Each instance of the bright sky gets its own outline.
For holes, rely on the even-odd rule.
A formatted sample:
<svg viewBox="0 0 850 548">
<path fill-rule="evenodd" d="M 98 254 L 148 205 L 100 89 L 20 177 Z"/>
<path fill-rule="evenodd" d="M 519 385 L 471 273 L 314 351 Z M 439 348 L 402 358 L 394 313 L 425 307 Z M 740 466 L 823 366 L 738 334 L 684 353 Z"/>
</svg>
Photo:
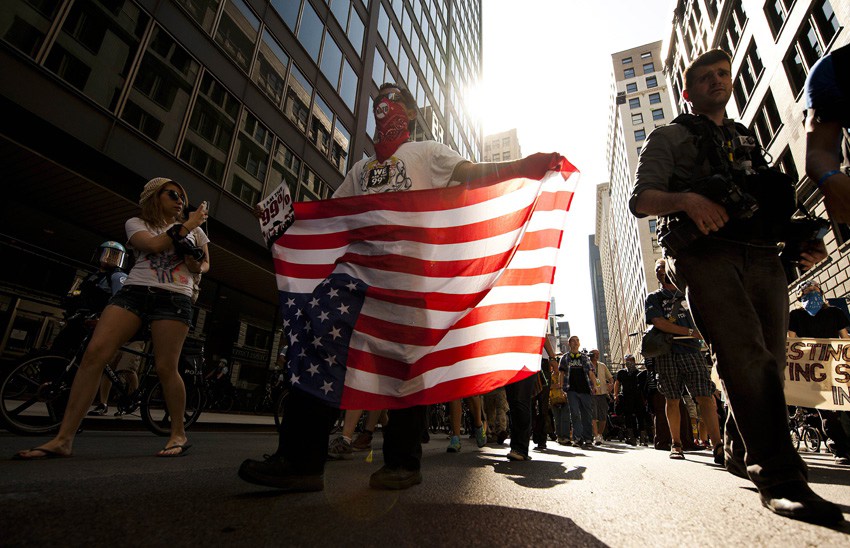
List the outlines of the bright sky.
<svg viewBox="0 0 850 548">
<path fill-rule="evenodd" d="M 522 0 L 483 0 L 484 78 L 479 102 L 485 135 L 516 128 L 523 154 L 557 151 L 564 155 L 582 172 L 570 210 L 555 283 L 556 312 L 564 314 L 573 334 L 580 336 L 583 348 L 596 348 L 596 340 L 588 261 L 588 235 L 595 233 L 595 194 L 597 185 L 608 180 L 606 145 L 612 67 L 610 54 L 647 43 L 668 38 L 672 19 L 673 0 Z"/>
</svg>

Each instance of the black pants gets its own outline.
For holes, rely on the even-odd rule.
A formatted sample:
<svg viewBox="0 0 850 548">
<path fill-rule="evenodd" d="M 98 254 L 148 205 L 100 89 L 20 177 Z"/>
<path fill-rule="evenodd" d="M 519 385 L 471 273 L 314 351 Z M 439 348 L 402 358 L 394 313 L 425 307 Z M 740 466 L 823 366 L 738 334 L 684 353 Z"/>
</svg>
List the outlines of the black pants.
<svg viewBox="0 0 850 548">
<path fill-rule="evenodd" d="M 289 396 L 285 400 L 279 435 L 279 446 L 276 454 L 290 462 L 301 472 L 307 474 L 319 474 L 323 472 L 327 456 L 329 436 L 332 425 L 340 410 L 323 401 L 296 388 L 291 388 Z M 383 453 L 385 466 L 415 470 L 420 468 L 422 455 L 421 436 L 426 423 L 426 406 L 416 406 L 406 409 L 390 410 L 388 414 L 388 423 L 384 431 Z"/>
<path fill-rule="evenodd" d="M 805 465 L 791 443 L 783 388 L 789 308 L 786 277 L 775 248 L 751 246 L 704 237 L 668 261 L 678 287 L 684 290 L 697 327 L 709 344 L 728 398 L 729 410 L 724 438 L 727 459 L 744 460 L 750 478 L 760 489 L 792 481 L 805 480 Z"/>
<path fill-rule="evenodd" d="M 538 375 L 543 374 L 546 381 L 542 391 L 532 399 L 532 436 L 533 442 L 537 445 L 545 445 L 547 441 L 547 436 L 552 430 L 550 429 L 549 388 L 551 381 L 551 374 L 545 376 L 545 371 L 549 369 L 548 361 L 544 361 L 542 370 L 544 373 L 538 373 Z"/>
<path fill-rule="evenodd" d="M 536 384 L 536 375 L 532 375 L 525 379 L 505 386 L 510 416 L 510 449 L 522 455 L 528 456 L 528 450 L 532 427 L 532 399 Z"/>
</svg>

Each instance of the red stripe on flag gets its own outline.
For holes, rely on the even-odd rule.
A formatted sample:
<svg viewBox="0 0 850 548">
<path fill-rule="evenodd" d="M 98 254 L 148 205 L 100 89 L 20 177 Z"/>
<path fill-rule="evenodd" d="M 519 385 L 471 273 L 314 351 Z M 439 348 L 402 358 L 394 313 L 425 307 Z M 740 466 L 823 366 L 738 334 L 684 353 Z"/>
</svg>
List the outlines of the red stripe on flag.
<svg viewBox="0 0 850 548">
<path fill-rule="evenodd" d="M 401 409 L 421 405 L 428 405 L 452 401 L 459 398 L 488 393 L 502 386 L 516 382 L 537 373 L 523 368 L 523 371 L 496 371 L 470 377 L 445 382 L 408 396 L 385 396 L 361 391 L 348 387 L 343 388 L 341 407 L 345 409 L 363 409 L 367 410 L 388 409 Z"/>
<path fill-rule="evenodd" d="M 487 294 L 489 290 L 463 295 L 442 293 L 428 293 L 370 287 L 367 290 L 367 298 L 372 298 L 383 301 L 408 306 L 439 311 L 453 312 L 467 310 L 469 302 L 477 303 Z"/>
<path fill-rule="evenodd" d="M 477 276 L 489 274 L 503 270 L 514 253 L 513 249 L 501 254 L 471 259 L 443 261 L 426 260 L 398 255 L 382 255 L 372 256 L 349 253 L 342 256 L 338 261 L 340 263 L 356 265 L 388 272 L 403 273 L 436 278 L 449 278 L 461 276 Z"/>
<path fill-rule="evenodd" d="M 374 354 L 354 348 L 350 348 L 347 359 L 347 367 L 401 380 L 409 380 L 435 369 L 450 366 L 461 361 L 479 357 L 494 356 L 506 353 L 519 353 L 542 354 L 543 342 L 542 337 L 520 336 L 512 336 L 506 335 L 501 337 L 482 340 L 472 344 L 431 352 L 413 364 L 409 364 L 390 358 Z"/>
</svg>

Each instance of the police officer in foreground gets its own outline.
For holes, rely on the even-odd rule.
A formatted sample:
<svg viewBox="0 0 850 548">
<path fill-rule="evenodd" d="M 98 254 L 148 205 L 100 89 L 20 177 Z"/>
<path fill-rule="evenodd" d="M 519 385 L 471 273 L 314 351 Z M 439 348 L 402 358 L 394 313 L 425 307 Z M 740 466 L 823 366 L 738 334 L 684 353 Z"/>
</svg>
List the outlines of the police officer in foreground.
<svg viewBox="0 0 850 548">
<path fill-rule="evenodd" d="M 725 51 L 711 50 L 698 57 L 685 72 L 684 98 L 691 104 L 691 112 L 652 132 L 641 152 L 630 208 L 635 216 L 659 215 L 658 233 L 674 283 L 686 294 L 697 327 L 708 342 L 732 409 L 725 428 L 724 453 L 726 470 L 752 481 L 757 488 L 763 505 L 780 516 L 833 525 L 844 520 L 839 507 L 817 495 L 808 485 L 806 466 L 790 442 L 783 386 L 785 341 L 789 310 L 787 283 L 777 243 L 786 241 L 786 254 L 804 270 L 826 257 L 825 249 L 810 225 L 791 224 L 790 219 L 796 208 L 793 181 L 769 166 L 747 128 L 723 117 L 732 91 L 731 57 Z"/>
</svg>

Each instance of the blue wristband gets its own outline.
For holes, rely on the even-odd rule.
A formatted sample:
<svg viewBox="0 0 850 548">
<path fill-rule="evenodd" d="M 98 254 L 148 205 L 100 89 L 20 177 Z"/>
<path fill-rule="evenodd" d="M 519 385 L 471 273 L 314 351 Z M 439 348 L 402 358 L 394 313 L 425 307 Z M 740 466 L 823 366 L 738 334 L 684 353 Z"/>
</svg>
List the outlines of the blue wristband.
<svg viewBox="0 0 850 548">
<path fill-rule="evenodd" d="M 817 187 L 819 188 L 823 185 L 826 180 L 834 175 L 842 173 L 841 170 L 835 169 L 837 170 L 832 170 L 825 173 L 820 177 L 817 183 Z"/>
</svg>

